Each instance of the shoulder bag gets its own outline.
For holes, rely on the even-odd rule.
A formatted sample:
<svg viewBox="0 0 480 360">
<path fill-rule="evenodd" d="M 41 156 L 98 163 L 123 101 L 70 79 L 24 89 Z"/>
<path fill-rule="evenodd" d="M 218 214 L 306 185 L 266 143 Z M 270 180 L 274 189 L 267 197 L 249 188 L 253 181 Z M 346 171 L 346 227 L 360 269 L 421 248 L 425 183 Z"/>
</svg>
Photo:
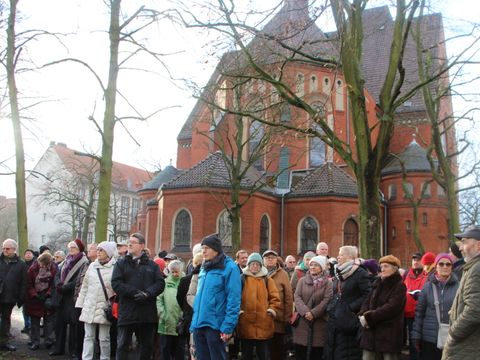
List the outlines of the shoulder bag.
<svg viewBox="0 0 480 360">
<path fill-rule="evenodd" d="M 111 300 L 108 297 L 103 279 L 101 275 L 100 270 L 101 269 L 97 268 L 97 273 L 102 287 L 107 304 L 107 306 L 104 310 L 105 316 L 108 321 L 112 323 L 116 322 L 116 318 L 114 315 L 113 305 Z"/>
<path fill-rule="evenodd" d="M 448 336 L 449 324 L 443 323 L 441 321 L 440 311 L 439 306 L 438 293 L 435 284 L 431 283 L 434 298 L 434 302 L 436 313 L 436 315 L 439 327 L 438 326 L 437 344 L 437 348 L 439 349 L 443 349 L 445 345 Z"/>
</svg>

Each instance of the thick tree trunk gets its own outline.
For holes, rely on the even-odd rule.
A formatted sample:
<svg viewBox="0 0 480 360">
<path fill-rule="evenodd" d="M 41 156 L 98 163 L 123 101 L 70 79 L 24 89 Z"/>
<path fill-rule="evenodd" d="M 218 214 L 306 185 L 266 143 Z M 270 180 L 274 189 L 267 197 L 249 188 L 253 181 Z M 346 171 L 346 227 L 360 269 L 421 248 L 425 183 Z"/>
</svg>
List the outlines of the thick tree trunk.
<svg viewBox="0 0 480 360">
<path fill-rule="evenodd" d="M 112 160 L 113 152 L 115 117 L 115 110 L 117 86 L 117 81 L 119 68 L 118 63 L 118 53 L 120 38 L 120 30 L 119 21 L 121 0 L 111 1 L 111 19 L 109 32 L 110 40 L 110 60 L 108 85 L 105 94 L 105 108 L 103 124 L 102 141 L 102 154 L 100 162 L 99 193 L 96 222 L 95 239 L 97 243 L 108 239 L 107 233 L 110 204 L 110 198 L 112 183 L 112 169 L 113 162 Z"/>
</svg>

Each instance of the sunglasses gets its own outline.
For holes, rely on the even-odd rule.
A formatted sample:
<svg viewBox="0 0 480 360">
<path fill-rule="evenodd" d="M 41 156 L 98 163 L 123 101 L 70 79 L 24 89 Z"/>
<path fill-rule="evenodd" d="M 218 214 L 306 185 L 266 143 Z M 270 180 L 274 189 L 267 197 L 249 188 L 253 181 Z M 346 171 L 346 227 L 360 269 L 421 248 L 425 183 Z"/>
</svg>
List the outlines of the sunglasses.
<svg viewBox="0 0 480 360">
<path fill-rule="evenodd" d="M 450 267 L 453 265 L 449 262 L 439 262 L 437 265 L 441 267 Z"/>
</svg>

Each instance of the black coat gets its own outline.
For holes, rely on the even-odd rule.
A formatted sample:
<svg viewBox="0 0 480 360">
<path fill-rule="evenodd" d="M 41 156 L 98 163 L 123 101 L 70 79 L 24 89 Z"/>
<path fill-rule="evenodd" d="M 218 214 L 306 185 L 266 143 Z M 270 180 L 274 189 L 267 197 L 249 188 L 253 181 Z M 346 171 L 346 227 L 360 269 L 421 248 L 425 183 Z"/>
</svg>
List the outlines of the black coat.
<svg viewBox="0 0 480 360">
<path fill-rule="evenodd" d="M 327 325 L 327 340 L 324 351 L 324 358 L 327 360 L 358 360 L 362 358 L 362 352 L 359 346 L 359 339 L 357 333 L 344 333 L 335 327 L 334 320 L 330 315 Z M 342 296 L 349 306 L 353 313 L 359 313 L 362 304 L 370 292 L 371 285 L 368 273 L 364 268 L 358 266 L 357 270 L 345 280 L 340 282 L 337 278 L 334 279 L 333 284 L 334 298 L 338 291 L 338 286 L 341 286 Z"/>
<path fill-rule="evenodd" d="M 180 282 L 177 291 L 177 301 L 183 313 L 183 317 L 187 320 L 188 328 L 193 316 L 193 309 L 188 303 L 186 298 L 187 294 L 193 275 L 199 274 L 201 268 L 201 264 L 191 270 L 190 274 L 180 279 Z"/>
<path fill-rule="evenodd" d="M 20 307 L 24 302 L 26 298 L 26 290 L 27 268 L 24 262 L 16 255 L 7 262 L 5 257 L 2 253 L 0 256 L 0 279 L 2 290 L 0 296 L 0 303 L 7 304 L 16 304 Z"/>
<path fill-rule="evenodd" d="M 379 278 L 375 281 L 372 291 L 364 303 L 360 312 L 364 315 L 368 325 L 363 331 L 360 346 L 364 349 L 377 352 L 400 353 L 403 345 L 403 329 L 404 309 L 406 301 L 406 287 L 400 274 L 397 272 L 392 275 L 384 279 Z"/>
<path fill-rule="evenodd" d="M 133 259 L 132 255 L 128 254 L 122 259 L 119 259 L 114 268 L 111 281 L 113 289 L 117 295 L 119 304 L 119 309 L 118 326 L 142 323 L 158 323 L 156 300 L 157 296 L 163 292 L 165 286 L 165 282 L 161 274 L 158 266 L 143 253 L 138 261 Z M 139 291 L 142 291 L 148 294 L 147 300 L 135 301 L 133 296 Z"/>
</svg>

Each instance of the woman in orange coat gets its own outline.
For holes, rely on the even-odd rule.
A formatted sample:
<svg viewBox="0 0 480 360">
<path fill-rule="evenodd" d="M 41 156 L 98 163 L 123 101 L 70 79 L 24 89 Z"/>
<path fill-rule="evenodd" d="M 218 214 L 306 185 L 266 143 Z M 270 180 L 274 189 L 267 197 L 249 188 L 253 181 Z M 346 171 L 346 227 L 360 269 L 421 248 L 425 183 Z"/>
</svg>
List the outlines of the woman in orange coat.
<svg viewBox="0 0 480 360">
<path fill-rule="evenodd" d="M 268 348 L 268 340 L 273 337 L 274 331 L 274 319 L 280 307 L 280 301 L 277 289 L 274 280 L 268 277 L 268 272 L 266 268 L 262 266 L 262 257 L 257 253 L 253 253 L 248 257 L 247 266 L 243 271 L 242 280 L 243 286 L 240 316 L 237 328 L 238 333 L 241 340 L 242 356 L 243 359 L 253 359 L 253 348 L 256 348 L 257 359 L 261 360 L 265 360 L 269 359 Z"/>
</svg>

